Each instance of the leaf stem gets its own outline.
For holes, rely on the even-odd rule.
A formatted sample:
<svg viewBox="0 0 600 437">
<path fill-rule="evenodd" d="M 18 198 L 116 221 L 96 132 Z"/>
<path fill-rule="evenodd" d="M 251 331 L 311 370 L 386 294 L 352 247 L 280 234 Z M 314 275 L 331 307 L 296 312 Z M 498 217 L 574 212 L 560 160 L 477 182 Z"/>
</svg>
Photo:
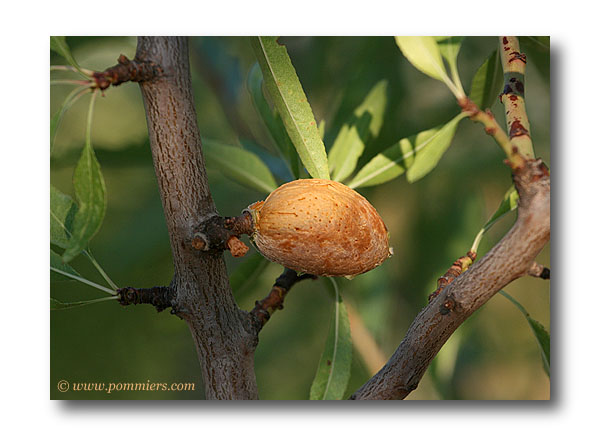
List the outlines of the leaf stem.
<svg viewBox="0 0 600 437">
<path fill-rule="evenodd" d="M 88 285 L 98 289 L 112 295 L 116 295 L 117 293 L 115 291 L 98 284 L 92 281 L 90 281 L 80 276 L 75 275 L 65 272 L 54 267 L 50 265 L 50 270 L 60 274 Z"/>
<path fill-rule="evenodd" d="M 94 72 L 91 70 L 83 68 L 80 67 L 79 70 L 74 67 L 70 66 L 62 65 L 51 65 L 50 67 L 50 71 L 64 71 L 81 72 L 88 76 L 92 76 Z"/>
<path fill-rule="evenodd" d="M 91 87 L 93 83 L 92 81 L 83 80 L 69 79 L 55 79 L 57 80 L 52 80 L 50 81 L 50 85 L 82 85 L 86 86 Z"/>
<path fill-rule="evenodd" d="M 91 129 L 93 117 L 94 107 L 95 101 L 98 94 L 98 90 L 97 88 L 93 90 L 92 97 L 91 96 L 90 102 L 87 119 L 86 128 L 86 142 L 85 146 L 90 148 L 91 144 Z"/>
<path fill-rule="evenodd" d="M 96 260 L 94 256 L 90 253 L 89 248 L 86 250 L 84 250 L 84 254 L 86 255 L 97 270 L 111 287 L 112 289 L 116 291 L 119 287 L 113 282 L 100 265 Z"/>
<path fill-rule="evenodd" d="M 104 301 L 113 300 L 117 300 L 119 296 L 108 296 L 110 297 L 105 297 L 97 299 L 87 300 L 89 301 L 69 302 L 61 302 L 54 300 L 55 302 L 60 303 L 61 307 L 55 308 L 51 308 L 51 310 L 61 310 L 70 309 L 83 306 L 92 304 Z"/>
</svg>

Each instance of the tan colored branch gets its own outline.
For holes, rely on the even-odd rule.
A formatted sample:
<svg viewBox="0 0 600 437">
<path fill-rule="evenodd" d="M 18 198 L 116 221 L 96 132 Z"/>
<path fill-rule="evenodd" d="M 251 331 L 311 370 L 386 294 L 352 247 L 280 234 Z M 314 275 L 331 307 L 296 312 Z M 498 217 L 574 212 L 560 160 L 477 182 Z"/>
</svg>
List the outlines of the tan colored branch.
<svg viewBox="0 0 600 437">
<path fill-rule="evenodd" d="M 483 111 L 471 100 L 467 96 L 457 102 L 462 109 L 462 111 L 468 113 L 471 120 L 480 123 L 484 126 L 485 132 L 493 138 L 500 147 L 504 150 L 510 165 L 512 169 L 523 166 L 524 161 L 523 157 L 517 150 L 504 130 L 500 126 L 490 110 Z"/>
<path fill-rule="evenodd" d="M 524 96 L 525 90 L 525 81 L 526 55 L 520 52 L 519 42 L 517 37 L 507 36 L 500 36 L 500 45 L 501 61 L 504 73 L 504 88 L 500 97 L 505 108 L 506 120 L 507 128 L 509 132 L 509 137 L 513 145 L 518 149 L 519 153 L 528 158 L 535 157 L 530 134 L 530 125 L 526 112 Z"/>
<path fill-rule="evenodd" d="M 515 170 L 514 175 L 515 184 L 520 196 L 519 216 L 515 224 L 502 240 L 479 261 L 475 263 L 465 272 L 461 274 L 450 284 L 417 315 L 400 345 L 385 366 L 359 389 L 351 398 L 359 400 L 376 399 L 403 399 L 416 388 L 431 361 L 455 330 L 472 314 L 507 284 L 527 274 L 536 256 L 550 239 L 550 178 L 547 168 L 538 160 L 527 160 L 524 166 Z"/>
</svg>

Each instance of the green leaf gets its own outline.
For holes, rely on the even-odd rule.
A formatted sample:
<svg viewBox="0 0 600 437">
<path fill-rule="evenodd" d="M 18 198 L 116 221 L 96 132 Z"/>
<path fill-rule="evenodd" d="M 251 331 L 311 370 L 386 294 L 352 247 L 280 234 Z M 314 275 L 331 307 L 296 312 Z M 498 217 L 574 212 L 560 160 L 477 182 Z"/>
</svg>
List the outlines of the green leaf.
<svg viewBox="0 0 600 437">
<path fill-rule="evenodd" d="M 50 243 L 65 249 L 68 245 L 72 232 L 73 220 L 77 211 L 77 206 L 71 197 L 61 192 L 51 185 L 50 190 Z"/>
<path fill-rule="evenodd" d="M 519 196 L 513 184 L 506 192 L 502 201 L 496 211 L 479 232 L 476 236 L 470 251 L 477 253 L 480 242 L 484 234 L 491 228 L 493 224 L 503 216 L 517 208 Z"/>
<path fill-rule="evenodd" d="M 84 87 L 80 87 L 73 90 L 67 96 L 64 101 L 61 107 L 52 117 L 50 121 L 50 149 L 52 153 L 52 151 L 54 144 L 55 136 L 63 116 L 70 107 L 84 94 L 83 91 L 89 89 L 89 87 L 85 86 Z"/>
<path fill-rule="evenodd" d="M 435 37 L 441 53 L 443 57 L 447 62 L 449 66 L 454 84 L 460 88 L 462 95 L 464 94 L 458 71 L 457 60 L 461 45 L 465 37 L 457 36 L 446 36 L 444 37 Z"/>
<path fill-rule="evenodd" d="M 364 150 L 367 143 L 378 136 L 382 125 L 386 102 L 387 80 L 382 80 L 373 87 L 364 100 L 355 110 L 351 118 L 342 127 L 334 142 L 328 157 L 330 169 L 334 180 L 341 181 L 350 176 L 356 167 L 357 162 Z"/>
<path fill-rule="evenodd" d="M 343 398 L 350 376 L 352 356 L 352 345 L 349 318 L 334 278 L 329 278 L 334 287 L 335 297 L 335 302 L 331 319 L 329 331 L 324 350 L 320 360 L 316 375 L 313 381 L 310 391 L 310 400 L 337 400 Z"/>
<path fill-rule="evenodd" d="M 329 179 L 329 174 L 326 154 L 324 144 L 320 137 L 317 125 L 311 108 L 284 45 L 279 44 L 276 37 L 253 37 L 252 44 L 262 70 L 266 87 L 276 108 L 281 116 L 288 134 L 309 174 L 314 178 Z"/>
<path fill-rule="evenodd" d="M 326 126 L 326 121 L 327 120 L 323 119 L 319 122 L 318 127 L 318 129 L 321 140 L 325 139 L 324 138 Z"/>
<path fill-rule="evenodd" d="M 446 83 L 450 81 L 445 69 L 440 49 L 434 37 L 430 36 L 412 36 L 404 37 L 396 36 L 395 39 L 397 44 L 404 55 L 414 67 L 431 77 Z"/>
<path fill-rule="evenodd" d="M 518 39 L 522 40 L 529 41 L 533 44 L 537 45 L 541 48 L 545 50 L 549 50 L 550 48 L 550 37 L 548 36 L 525 36 Z"/>
<path fill-rule="evenodd" d="M 419 151 L 417 151 L 414 162 L 407 171 L 407 180 L 412 183 L 420 179 L 426 175 L 436 167 L 442 156 L 449 147 L 455 134 L 459 122 L 469 114 L 462 112 L 444 125 L 440 130 L 433 135 L 426 145 Z"/>
<path fill-rule="evenodd" d="M 347 186 L 353 188 L 377 185 L 387 182 L 401 175 L 413 166 L 418 156 L 431 147 L 439 154 L 441 150 L 440 157 L 451 143 L 458 121 L 466 115 L 460 114 L 446 124 L 419 133 L 410 137 L 402 139 L 374 157 L 363 167 Z M 421 163 L 422 171 L 426 170 L 425 163 Z M 436 157 L 434 153 L 430 153 L 426 156 Z M 433 162 L 429 162 L 430 167 Z"/>
<path fill-rule="evenodd" d="M 71 275 L 76 276 L 81 276 L 78 272 L 69 265 L 63 262 L 60 255 L 50 249 L 50 266 L 57 270 L 61 272 L 65 272 Z M 71 278 L 56 271 L 51 270 L 50 275 L 51 282 L 72 280 L 75 278 Z"/>
<path fill-rule="evenodd" d="M 455 69 L 457 64 L 457 59 L 460 48 L 464 38 L 463 36 L 437 36 L 439 37 L 434 37 L 439 47 L 440 52 L 443 57 L 448 63 L 450 67 L 454 66 Z"/>
<path fill-rule="evenodd" d="M 69 64 L 78 70 L 85 78 L 90 79 L 82 70 L 75 60 L 71 53 L 71 51 L 66 41 L 66 36 L 50 36 L 50 49 L 54 51 L 65 58 Z"/>
<path fill-rule="evenodd" d="M 77 201 L 79 206 L 73 221 L 71 237 L 62 258 L 66 264 L 84 250 L 88 243 L 98 230 L 104 218 L 106 207 L 106 191 L 103 177 L 91 143 L 91 124 L 93 103 L 97 93 L 93 94 L 88 115 L 88 126 L 85 145 L 80 158 L 75 169 L 73 181 Z"/>
<path fill-rule="evenodd" d="M 269 193 L 277 188 L 277 184 L 269 169 L 259 157 L 250 151 L 234 146 L 227 145 L 211 140 L 203 140 L 203 148 L 207 161 L 208 166 L 217 168 L 227 177 L 237 182 L 246 187 L 254 189 L 260 192 Z"/>
<path fill-rule="evenodd" d="M 85 301 L 65 303 L 53 298 L 50 298 L 50 310 L 59 310 L 70 309 L 100 302 L 110 300 L 115 300 L 118 298 L 115 296 L 111 297 L 107 297 Z"/>
<path fill-rule="evenodd" d="M 542 324 L 531 317 L 524 307 L 513 297 L 501 289 L 498 293 L 505 297 L 517 307 L 525 317 L 533 333 L 540 351 L 544 369 L 548 376 L 550 376 L 550 335 Z"/>
<path fill-rule="evenodd" d="M 470 93 L 469 97 L 479 108 L 483 109 L 490 108 L 502 90 L 503 82 L 503 73 L 497 49 L 484 61 L 477 71 L 471 83 Z"/>
<path fill-rule="evenodd" d="M 484 232 L 488 230 L 497 220 L 509 212 L 517 208 L 518 204 L 519 197 L 518 193 L 513 185 L 509 188 L 505 194 L 501 203 L 496 211 L 484 226 L 483 228 Z"/>
<path fill-rule="evenodd" d="M 243 296 L 245 292 L 251 289 L 257 279 L 269 264 L 269 261 L 259 253 L 256 253 L 247 257 L 243 262 L 239 264 L 229 277 L 231 286 L 234 296 L 238 299 Z"/>
<path fill-rule="evenodd" d="M 298 163 L 298 155 L 281 119 L 278 113 L 274 113 L 268 103 L 263 93 L 263 76 L 258 63 L 256 63 L 250 70 L 248 77 L 248 88 L 254 105 L 266 126 L 277 148 L 277 151 L 284 160 L 288 168 L 295 179 L 299 178 Z"/>
</svg>

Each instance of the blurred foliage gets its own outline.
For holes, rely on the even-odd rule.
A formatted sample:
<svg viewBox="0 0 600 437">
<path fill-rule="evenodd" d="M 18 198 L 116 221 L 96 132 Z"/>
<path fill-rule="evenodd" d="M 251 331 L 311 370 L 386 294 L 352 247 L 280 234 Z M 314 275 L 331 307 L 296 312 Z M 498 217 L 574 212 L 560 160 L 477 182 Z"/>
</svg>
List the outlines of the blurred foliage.
<svg viewBox="0 0 600 437">
<path fill-rule="evenodd" d="M 386 357 L 391 355 L 442 273 L 471 247 L 475 235 L 495 210 L 512 181 L 501 150 L 478 126 L 463 120 L 452 144 L 434 171 L 412 185 L 401 177 L 382 185 L 358 189 L 376 207 L 388 227 L 395 255 L 380 267 L 353 280 L 339 280 L 344 299 L 356 308 Z M 165 312 L 157 314 L 151 306 L 122 307 L 110 301 L 64 311 L 51 311 L 51 397 L 61 399 L 201 399 L 203 395 L 200 371 L 193 342 L 185 323 Z M 318 123 L 326 119 L 324 142 L 329 151 L 339 131 L 377 82 L 387 80 L 387 104 L 379 136 L 367 144 L 356 169 L 399 140 L 448 121 L 458 112 L 455 100 L 444 84 L 419 73 L 402 55 L 392 37 L 282 37 Z M 106 182 L 107 202 L 105 221 L 90 245 L 95 257 L 118 286 L 145 287 L 170 283 L 173 271 L 169 242 L 152 163 L 141 96 L 136 84 L 124 84 L 98 97 L 91 137 Z M 550 387 L 535 340 L 524 316 L 506 299 L 497 295 L 463 324 L 441 351 L 410 399 L 549 399 Z M 235 146 L 243 145 L 261 156 L 280 183 L 290 179 L 290 173 L 272 151 L 276 149 L 251 100 L 245 81 L 256 60 L 248 41 L 242 37 L 207 37 L 190 39 L 192 75 L 199 127 L 204 138 Z M 325 343 L 332 306 L 323 280 L 300 282 L 286 298 L 285 310 L 277 312 L 262 331 L 256 355 L 257 380 L 261 399 L 307 399 Z M 527 46 L 528 59 L 526 99 L 536 154 L 550 164 L 549 48 L 532 39 Z M 84 143 L 88 96 L 78 100 L 66 114 L 58 130 L 50 164 L 50 183 L 73 198 L 72 176 Z M 132 59 L 135 53 L 135 37 L 69 37 L 67 41 L 77 62 L 84 68 L 102 70 L 115 64 L 121 52 Z M 57 382 L 64 379 L 70 382 L 194 382 L 197 390 L 178 392 L 58 392 Z M 221 215 L 234 215 L 264 195 L 224 178 L 216 168 L 207 168 L 214 200 Z M 505 288 L 537 321 L 550 328 L 549 283 L 525 277 Z M 463 85 L 467 86 L 479 67 L 498 45 L 495 37 L 466 37 L 457 60 Z M 267 293 L 282 267 L 270 263 L 236 299 L 246 310 Z M 51 284 L 51 296 L 65 303 L 101 297 L 101 292 L 71 280 Z M 514 212 L 501 219 L 484 237 L 479 248 L 482 255 L 508 230 L 514 218 Z M 370 376 L 366 366 L 355 349 L 347 395 L 353 392 Z M 81 255 L 71 263 L 81 275 L 103 283 L 95 268 Z M 57 111 L 72 87 L 62 85 L 51 87 L 51 115 Z M 537 260 L 544 265 L 550 265 L 550 247 L 546 247 Z M 503 110 L 497 98 L 491 108 L 502 124 Z M 224 254 L 230 274 L 241 261 Z M 65 60 L 53 52 L 50 63 L 63 64 Z M 74 73 L 53 71 L 53 77 L 74 77 Z"/>
</svg>

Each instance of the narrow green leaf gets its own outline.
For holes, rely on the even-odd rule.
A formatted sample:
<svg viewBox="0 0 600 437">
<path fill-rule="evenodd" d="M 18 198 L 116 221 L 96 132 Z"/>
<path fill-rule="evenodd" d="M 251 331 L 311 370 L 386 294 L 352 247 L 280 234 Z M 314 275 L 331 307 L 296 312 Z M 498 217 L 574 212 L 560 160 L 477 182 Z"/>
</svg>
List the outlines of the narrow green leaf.
<svg viewBox="0 0 600 437">
<path fill-rule="evenodd" d="M 469 114 L 462 112 L 442 127 L 431 139 L 428 143 L 426 147 L 424 147 L 416 154 L 414 162 L 407 171 L 407 180 L 412 183 L 420 179 L 426 175 L 436 167 L 442 156 L 449 147 L 455 134 L 459 122 Z"/>
<path fill-rule="evenodd" d="M 486 223 L 476 236 L 470 251 L 477 253 L 480 242 L 484 234 L 492 227 L 494 223 L 506 214 L 517 208 L 519 196 L 513 184 L 507 191 L 501 203 L 495 212 Z"/>
<path fill-rule="evenodd" d="M 327 120 L 323 119 L 319 122 L 318 127 L 318 129 L 321 140 L 325 139 L 324 138 L 326 125 L 326 121 Z"/>
<path fill-rule="evenodd" d="M 60 109 L 51 117 L 50 124 L 50 146 L 51 154 L 54 144 L 55 136 L 63 116 L 66 112 L 85 92 L 90 87 L 84 86 L 75 89 L 70 92 L 67 96 L 64 101 Z"/>
<path fill-rule="evenodd" d="M 74 276 L 81 276 L 78 272 L 69 265 L 63 262 L 60 255 L 50 249 L 50 266 L 54 268 L 56 271 L 51 270 L 50 275 L 51 282 L 73 280 L 74 278 L 67 277 L 66 275 L 58 273 L 57 271 L 64 272 Z"/>
<path fill-rule="evenodd" d="M 314 178 L 329 179 L 329 174 L 326 154 L 324 144 L 320 137 L 317 125 L 311 108 L 284 45 L 279 44 L 276 37 L 253 37 L 252 44 L 264 77 L 266 87 L 283 121 L 288 134 L 309 174 Z"/>
<path fill-rule="evenodd" d="M 497 49 L 484 61 L 477 71 L 471 83 L 470 93 L 469 98 L 482 109 L 490 108 L 494 102 L 498 97 L 502 90 L 503 80 L 503 73 Z"/>
<path fill-rule="evenodd" d="M 50 190 L 50 243 L 65 249 L 68 245 L 72 232 L 73 220 L 77 211 L 77 206 L 71 197 L 61 192 L 51 185 Z"/>
<path fill-rule="evenodd" d="M 524 36 L 526 37 L 521 37 L 518 39 L 523 40 L 530 41 L 545 50 L 549 50 L 550 48 L 550 37 L 548 36 Z"/>
<path fill-rule="evenodd" d="M 438 126 L 407 138 L 402 139 L 374 157 L 361 169 L 348 185 L 352 188 L 363 187 L 377 185 L 387 182 L 401 175 L 407 170 L 412 167 L 417 157 L 431 146 L 439 153 L 445 151 L 450 144 L 458 122 L 464 115 L 460 114 L 446 124 Z"/>
<path fill-rule="evenodd" d="M 295 179 L 299 178 L 298 163 L 298 155 L 281 119 L 278 113 L 273 112 L 263 93 L 263 76 L 259 65 L 257 62 L 250 70 L 248 77 L 248 88 L 254 105 L 258 113 L 261 117 L 271 136 L 279 154 L 282 157 Z"/>
<path fill-rule="evenodd" d="M 437 36 L 439 37 L 434 37 L 439 47 L 441 54 L 451 67 L 454 65 L 456 68 L 458 54 L 460 50 L 464 37 L 462 36 Z"/>
<path fill-rule="evenodd" d="M 404 55 L 414 67 L 431 77 L 446 83 L 451 82 L 446 72 L 440 49 L 434 37 L 430 36 L 410 36 L 406 37 L 396 36 L 395 39 L 397 44 Z"/>
<path fill-rule="evenodd" d="M 453 82 L 460 90 L 464 97 L 464 93 L 458 71 L 457 60 L 458 56 L 464 37 L 460 36 L 447 36 L 445 37 L 435 37 L 441 53 L 443 57 L 447 62 L 450 68 Z"/>
<path fill-rule="evenodd" d="M 513 297 L 501 289 L 499 293 L 513 303 L 521 312 L 525 317 L 533 333 L 540 352 L 544 369 L 548 376 L 550 376 L 550 335 L 542 324 L 531 317 L 524 307 Z"/>
<path fill-rule="evenodd" d="M 333 179 L 337 181 L 341 181 L 350 176 L 355 169 L 358 160 L 362 154 L 367 143 L 378 135 L 382 125 L 386 102 L 387 80 L 382 80 L 373 87 L 364 100 L 355 110 L 352 116 L 342 127 L 329 153 L 328 160 Z"/>
<path fill-rule="evenodd" d="M 518 193 L 513 185 L 509 188 L 505 194 L 501 203 L 496 211 L 484 226 L 483 228 L 486 232 L 496 221 L 507 213 L 517 208 L 518 204 L 519 197 Z"/>
<path fill-rule="evenodd" d="M 86 137 L 86 142 L 74 173 L 73 183 L 79 208 L 75 214 L 72 227 L 72 234 L 67 247 L 63 255 L 63 261 L 67 263 L 84 250 L 88 243 L 98 230 L 103 220 L 106 208 L 106 191 L 103 177 L 91 143 L 91 122 L 93 110 L 94 99 L 98 92 L 95 92 L 92 97 L 88 118 L 88 127 Z"/>
<path fill-rule="evenodd" d="M 269 169 L 259 157 L 250 151 L 237 147 L 223 144 L 212 140 L 203 140 L 203 148 L 207 161 L 208 166 L 219 169 L 225 176 L 237 182 L 246 187 L 254 189 L 260 192 L 269 193 L 277 188 L 277 184 Z"/>
<path fill-rule="evenodd" d="M 337 400 L 343 398 L 350 376 L 352 356 L 352 345 L 349 318 L 336 283 L 334 278 L 329 278 L 334 287 L 335 297 L 335 302 L 331 319 L 329 331 L 324 350 L 320 360 L 316 375 L 313 381 L 310 391 L 310 400 Z"/>
<path fill-rule="evenodd" d="M 234 296 L 238 299 L 242 297 L 246 291 L 250 290 L 258 278 L 269 264 L 269 261 L 259 253 L 256 253 L 246 257 L 246 258 L 243 262 L 239 264 L 229 277 L 231 286 Z"/>
<path fill-rule="evenodd" d="M 84 73 L 72 55 L 71 51 L 66 41 L 66 36 L 50 36 L 50 49 L 54 51 L 65 58 L 70 65 L 77 69 L 77 71 L 81 74 L 86 78 L 89 79 L 89 76 Z"/>
<path fill-rule="evenodd" d="M 85 301 L 75 302 L 70 302 L 66 303 L 50 297 L 50 310 L 59 310 L 70 309 L 87 305 L 110 300 L 115 300 L 117 299 L 117 296 L 107 297 Z"/>
</svg>

